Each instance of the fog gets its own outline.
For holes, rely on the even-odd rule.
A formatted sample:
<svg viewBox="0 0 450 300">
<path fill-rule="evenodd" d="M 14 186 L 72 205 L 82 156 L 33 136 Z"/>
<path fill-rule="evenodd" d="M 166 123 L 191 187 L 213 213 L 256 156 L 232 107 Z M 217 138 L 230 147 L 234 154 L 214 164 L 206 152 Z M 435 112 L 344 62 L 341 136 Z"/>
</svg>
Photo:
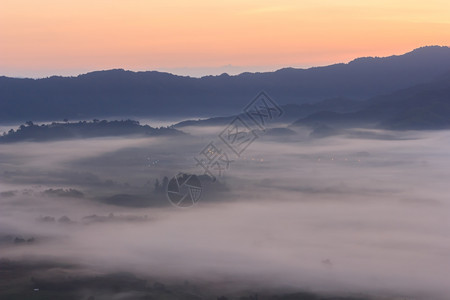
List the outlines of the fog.
<svg viewBox="0 0 450 300">
<path fill-rule="evenodd" d="M 395 132 L 352 130 L 329 138 L 313 139 L 302 131 L 294 137 L 261 136 L 239 157 L 229 155 L 233 161 L 223 177 L 217 179 L 227 188 L 221 192 L 205 194 L 197 205 L 188 209 L 178 209 L 170 205 L 165 197 L 158 197 L 153 193 L 154 181 L 183 172 L 201 174 L 202 170 L 193 159 L 220 131 L 220 128 L 183 128 L 191 134 L 184 137 L 159 138 L 104 138 L 45 143 L 18 143 L 0 146 L 0 237 L 0 258 L 36 261 L 48 259 L 75 264 L 85 272 L 92 274 L 125 271 L 169 282 L 187 280 L 212 285 L 224 290 L 265 289 L 305 290 L 328 294 L 361 294 L 376 297 L 405 297 L 409 299 L 449 299 L 448 271 L 450 267 L 450 214 L 448 197 L 450 190 L 450 132 Z M 123 194 L 150 199 L 150 204 L 138 207 L 121 202 L 113 205 L 103 199 Z M 8 243 L 6 237 L 35 238 L 32 243 Z M 203 189 L 215 189 L 213 183 Z M 65 215 L 71 220 L 60 220 Z M 95 214 L 98 218 L 85 218 Z"/>
</svg>

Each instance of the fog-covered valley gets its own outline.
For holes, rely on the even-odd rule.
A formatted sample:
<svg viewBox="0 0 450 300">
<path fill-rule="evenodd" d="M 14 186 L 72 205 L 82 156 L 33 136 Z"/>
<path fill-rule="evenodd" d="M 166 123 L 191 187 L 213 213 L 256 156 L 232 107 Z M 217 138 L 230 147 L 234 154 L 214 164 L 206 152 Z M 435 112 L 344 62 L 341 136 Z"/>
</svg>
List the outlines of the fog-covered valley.
<svg viewBox="0 0 450 300">
<path fill-rule="evenodd" d="M 58 285 L 74 299 L 215 299 L 220 297 L 250 299 L 257 294 L 261 300 L 298 294 L 303 297 L 352 297 L 356 299 L 447 299 L 450 295 L 446 274 L 450 265 L 449 213 L 450 131 L 391 131 L 350 129 L 326 138 L 312 138 L 307 128 L 297 128 L 294 135 L 263 135 L 249 146 L 240 157 L 233 157 L 229 168 L 215 181 L 203 181 L 203 193 L 199 203 L 188 209 L 179 209 L 170 205 L 163 187 L 164 177 L 170 178 L 180 172 L 202 175 L 203 171 L 193 159 L 222 129 L 218 127 L 184 127 L 182 136 L 132 137 L 109 137 L 46 142 L 22 142 L 2 145 L 0 149 L 1 186 L 0 235 L 1 277 L 11 276 L 16 280 L 0 281 L 0 294 L 12 297 L 25 289 L 33 297 L 59 294 Z"/>
</svg>

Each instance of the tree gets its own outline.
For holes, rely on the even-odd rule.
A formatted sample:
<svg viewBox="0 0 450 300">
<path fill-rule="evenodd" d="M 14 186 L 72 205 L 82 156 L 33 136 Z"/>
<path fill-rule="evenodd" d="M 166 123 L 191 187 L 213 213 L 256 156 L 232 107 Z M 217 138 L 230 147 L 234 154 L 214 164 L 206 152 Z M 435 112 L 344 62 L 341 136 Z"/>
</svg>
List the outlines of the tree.
<svg viewBox="0 0 450 300">
<path fill-rule="evenodd" d="M 161 186 L 158 179 L 155 180 L 154 191 L 156 193 L 160 193 L 162 190 Z"/>
<path fill-rule="evenodd" d="M 167 189 L 169 180 L 167 176 L 164 176 L 162 184 L 162 188 L 163 190 Z"/>
</svg>

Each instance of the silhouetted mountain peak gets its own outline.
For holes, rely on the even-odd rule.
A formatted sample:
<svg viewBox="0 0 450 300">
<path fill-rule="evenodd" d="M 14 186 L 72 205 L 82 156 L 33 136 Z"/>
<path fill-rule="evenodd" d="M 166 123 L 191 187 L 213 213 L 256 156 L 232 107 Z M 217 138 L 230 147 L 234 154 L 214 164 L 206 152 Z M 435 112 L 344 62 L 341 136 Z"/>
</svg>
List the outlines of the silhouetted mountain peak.
<svg viewBox="0 0 450 300">
<path fill-rule="evenodd" d="M 447 53 L 450 51 L 450 47 L 446 46 L 432 45 L 428 46 L 425 46 L 417 48 L 410 52 L 408 53 L 411 54 L 430 54 L 443 53 Z"/>
<path fill-rule="evenodd" d="M 371 57 L 372 56 L 356 58 L 348 63 L 351 64 L 358 64 L 380 62 L 389 62 L 395 60 L 403 60 L 411 58 L 419 59 L 417 58 L 428 59 L 432 59 L 433 57 L 440 58 L 444 56 L 450 59 L 450 48 L 446 46 L 423 46 L 425 47 L 420 47 L 408 52 L 401 55 L 395 55 L 384 57 L 377 57 L 379 56 Z"/>
</svg>

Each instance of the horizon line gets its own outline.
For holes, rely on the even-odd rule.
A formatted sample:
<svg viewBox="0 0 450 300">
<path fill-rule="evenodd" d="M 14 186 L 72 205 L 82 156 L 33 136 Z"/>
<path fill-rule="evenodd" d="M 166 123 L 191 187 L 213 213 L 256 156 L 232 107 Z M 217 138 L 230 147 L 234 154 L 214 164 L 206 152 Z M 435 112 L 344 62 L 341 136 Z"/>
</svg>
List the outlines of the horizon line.
<svg viewBox="0 0 450 300">
<path fill-rule="evenodd" d="M 154 72 L 181 77 L 197 78 L 198 79 L 208 77 L 231 76 L 229 77 L 239 76 L 243 74 L 254 74 L 271 73 L 286 69 L 290 69 L 305 70 L 325 67 L 342 64 L 348 64 L 360 59 L 381 59 L 406 55 L 425 48 L 446 48 L 450 49 L 450 47 L 445 45 L 424 45 L 400 54 L 394 54 L 387 56 L 366 56 L 356 57 L 350 60 L 343 62 L 337 62 L 306 66 L 297 66 L 293 65 L 287 66 L 241 66 L 229 64 L 220 66 L 188 67 L 162 68 L 149 69 L 145 70 L 132 69 L 128 69 L 121 67 L 114 67 L 106 69 L 89 70 L 80 71 L 79 73 L 69 74 L 56 74 L 40 77 L 16 76 L 0 75 L 0 77 L 4 77 L 16 79 L 28 79 L 35 80 L 46 79 L 54 77 L 73 78 L 97 72 L 120 71 L 136 73 L 141 73 Z M 193 72 L 195 70 L 217 70 L 224 69 L 229 68 L 241 69 L 241 71 L 233 72 L 223 72 L 219 71 L 202 75 L 194 76 L 196 75 L 179 72 L 181 70 L 189 71 Z M 262 69 L 259 71 L 255 70 L 257 69 Z"/>
</svg>

